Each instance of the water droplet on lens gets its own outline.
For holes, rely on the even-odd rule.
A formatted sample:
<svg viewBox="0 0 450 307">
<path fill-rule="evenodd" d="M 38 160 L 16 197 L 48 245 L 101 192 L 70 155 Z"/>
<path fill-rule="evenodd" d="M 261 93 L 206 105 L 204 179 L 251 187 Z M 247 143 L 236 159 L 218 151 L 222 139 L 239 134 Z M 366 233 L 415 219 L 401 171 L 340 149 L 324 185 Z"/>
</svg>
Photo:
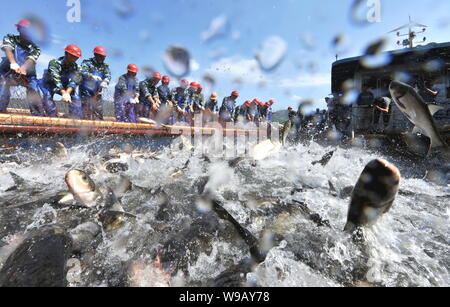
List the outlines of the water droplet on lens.
<svg viewBox="0 0 450 307">
<path fill-rule="evenodd" d="M 218 59 L 224 56 L 226 52 L 226 49 L 224 48 L 215 48 L 208 53 L 208 57 L 212 59 Z"/>
<path fill-rule="evenodd" d="M 446 186 L 449 179 L 445 172 L 444 172 L 440 170 L 432 170 L 428 171 L 424 179 L 438 185 L 445 186 Z"/>
<path fill-rule="evenodd" d="M 26 34 L 32 42 L 38 45 L 43 46 L 47 45 L 50 41 L 50 32 L 47 25 L 43 20 L 36 16 L 31 15 L 24 18 L 30 21 L 31 25 L 26 31 Z"/>
<path fill-rule="evenodd" d="M 124 52 L 120 49 L 113 49 L 112 51 L 111 49 L 111 54 L 113 57 L 120 58 L 124 56 Z"/>
<path fill-rule="evenodd" d="M 351 90 L 345 92 L 343 97 L 342 99 L 342 103 L 346 105 L 352 105 L 356 102 L 358 98 L 360 93 L 359 91 L 355 89 L 351 89 Z"/>
<path fill-rule="evenodd" d="M 145 76 L 147 78 L 152 76 L 155 71 L 155 69 L 153 67 L 149 66 L 143 66 L 142 68 L 142 72 Z"/>
<path fill-rule="evenodd" d="M 212 88 L 214 87 L 215 83 L 215 78 L 211 75 L 207 74 L 203 76 L 204 83 L 206 83 L 207 87 Z"/>
<path fill-rule="evenodd" d="M 342 138 L 342 133 L 335 128 L 337 127 L 333 127 L 333 129 L 328 132 L 327 135 L 327 139 L 333 142 L 339 142 Z"/>
<path fill-rule="evenodd" d="M 240 77 L 235 77 L 237 78 L 233 78 L 232 82 L 237 85 L 239 85 L 243 84 L 244 80 Z"/>
<path fill-rule="evenodd" d="M 305 33 L 300 36 L 300 40 L 302 44 L 306 49 L 310 50 L 314 50 L 316 47 L 316 42 L 313 35 L 310 33 Z"/>
<path fill-rule="evenodd" d="M 139 33 L 139 37 L 142 41 L 146 42 L 146 41 L 150 40 L 150 32 L 148 30 L 144 29 L 142 29 Z"/>
<path fill-rule="evenodd" d="M 409 73 L 401 71 L 397 72 L 396 72 L 394 76 L 394 80 L 409 84 L 413 79 L 413 78 Z"/>
<path fill-rule="evenodd" d="M 334 48 L 335 48 L 342 44 L 345 40 L 345 36 L 341 34 L 336 35 L 333 39 L 332 42 L 333 49 Z"/>
<path fill-rule="evenodd" d="M 381 52 L 384 47 L 386 43 L 386 40 L 384 39 L 379 39 L 374 42 L 373 42 L 369 45 L 364 53 L 366 55 L 375 55 Z"/>
<path fill-rule="evenodd" d="M 359 136 L 361 137 L 356 137 L 352 139 L 351 144 L 354 147 L 360 148 L 364 148 L 365 146 L 365 140 L 363 136 Z"/>
<path fill-rule="evenodd" d="M 186 49 L 182 47 L 173 46 L 168 48 L 165 52 L 163 56 L 163 63 L 169 74 L 176 77 L 183 77 L 190 73 L 190 54 Z"/>
<path fill-rule="evenodd" d="M 383 67 L 389 65 L 392 61 L 393 59 L 391 54 L 387 53 L 379 53 L 381 54 L 373 55 L 369 55 L 362 58 L 360 62 L 365 68 L 373 69 Z"/>
<path fill-rule="evenodd" d="M 114 5 L 114 9 L 117 15 L 120 17 L 125 19 L 131 17 L 135 12 L 135 8 L 133 4 L 130 0 L 115 0 Z"/>
<path fill-rule="evenodd" d="M 228 19 L 225 15 L 222 15 L 212 20 L 208 30 L 204 31 L 201 35 L 203 42 L 207 42 L 215 38 L 226 36 L 229 30 Z"/>
<path fill-rule="evenodd" d="M 241 32 L 239 31 L 233 31 L 233 33 L 231 35 L 231 39 L 235 41 L 239 41 L 241 37 Z"/>
<path fill-rule="evenodd" d="M 212 204 L 211 202 L 201 198 L 198 198 L 196 202 L 196 207 L 199 212 L 205 214 L 209 213 L 212 209 Z"/>
<path fill-rule="evenodd" d="M 354 0 L 350 8 L 350 19 L 353 24 L 360 26 L 366 26 L 370 24 L 368 20 L 368 5 L 367 7 L 368 2 L 365 0 Z"/>
<path fill-rule="evenodd" d="M 261 68 L 266 71 L 270 71 L 274 69 L 279 66 L 283 59 L 287 50 L 287 43 L 281 38 L 277 36 L 271 36 L 266 39 L 262 44 L 261 48 L 256 55 L 256 58 Z"/>
<path fill-rule="evenodd" d="M 435 72 L 439 71 L 444 67 L 445 63 L 440 59 L 435 59 L 429 61 L 424 64 L 424 70 L 428 72 Z"/>
<path fill-rule="evenodd" d="M 348 38 L 348 37 L 343 34 L 337 34 L 333 39 L 331 43 L 332 47 L 334 52 L 342 56 L 343 55 L 349 51 L 351 47 L 350 46 L 350 42 Z"/>
</svg>

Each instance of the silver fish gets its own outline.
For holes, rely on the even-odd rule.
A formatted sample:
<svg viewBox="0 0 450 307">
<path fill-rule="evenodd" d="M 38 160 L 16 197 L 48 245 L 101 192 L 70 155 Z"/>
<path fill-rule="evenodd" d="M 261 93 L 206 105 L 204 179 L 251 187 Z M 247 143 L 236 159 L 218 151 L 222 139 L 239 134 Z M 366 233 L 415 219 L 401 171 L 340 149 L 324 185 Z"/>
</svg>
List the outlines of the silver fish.
<svg viewBox="0 0 450 307">
<path fill-rule="evenodd" d="M 400 180 L 401 176 L 400 172 L 396 166 L 383 159 L 377 159 L 372 161 L 366 166 L 353 190 L 351 202 L 349 208 L 347 222 L 343 231 L 353 231 L 358 227 L 370 226 L 376 223 L 380 216 L 388 212 L 392 206 L 399 189 Z"/>
<path fill-rule="evenodd" d="M 69 171 L 66 175 L 65 178 L 66 183 L 73 198 L 81 204 L 87 207 L 92 208 L 97 206 L 97 201 L 103 195 L 96 188 L 94 181 L 83 171 L 74 169 Z M 63 198 L 60 202 L 65 202 L 70 201 L 70 195 L 66 195 L 68 196 Z"/>
<path fill-rule="evenodd" d="M 69 154 L 67 148 L 61 142 L 57 142 L 53 150 L 54 155 L 58 158 L 63 159 L 67 158 Z"/>
<path fill-rule="evenodd" d="M 416 91 L 414 88 L 404 83 L 397 81 L 393 81 L 390 85 L 389 89 L 394 101 L 402 113 L 416 126 L 414 132 L 421 132 L 430 138 L 431 142 L 430 149 L 442 147 L 448 147 L 444 140 L 441 138 L 433 118 L 432 115 L 443 108 L 435 105 L 427 105 L 422 98 Z"/>
</svg>

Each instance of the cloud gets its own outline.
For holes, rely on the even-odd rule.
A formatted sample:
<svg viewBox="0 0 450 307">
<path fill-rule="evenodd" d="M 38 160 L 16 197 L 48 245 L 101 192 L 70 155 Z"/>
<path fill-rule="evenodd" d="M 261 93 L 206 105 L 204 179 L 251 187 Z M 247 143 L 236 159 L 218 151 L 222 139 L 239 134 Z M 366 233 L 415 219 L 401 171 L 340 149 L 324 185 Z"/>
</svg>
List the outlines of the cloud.
<svg viewBox="0 0 450 307">
<path fill-rule="evenodd" d="M 51 60 L 56 58 L 58 57 L 49 54 L 43 53 L 42 52 L 36 64 L 36 71 L 39 79 L 40 77 L 41 79 L 44 70 L 48 68 L 48 65 Z"/>
<path fill-rule="evenodd" d="M 303 100 L 303 97 L 296 95 L 292 95 L 290 98 L 291 101 L 299 102 L 299 101 Z"/>
<path fill-rule="evenodd" d="M 64 45 L 67 40 L 64 36 L 52 33 L 50 36 L 52 44 L 59 45 Z"/>
<path fill-rule="evenodd" d="M 278 84 L 280 88 L 293 88 L 312 87 L 330 85 L 331 83 L 331 78 L 330 74 L 312 74 L 308 75 L 304 74 L 306 75 L 301 75 L 294 78 L 285 78 L 280 80 Z"/>
<path fill-rule="evenodd" d="M 313 87 L 326 86 L 331 84 L 331 77 L 329 73 L 308 74 L 304 74 L 291 77 L 279 78 L 274 79 L 262 71 L 256 59 L 241 57 L 243 56 L 234 56 L 232 57 L 222 58 L 211 65 L 206 71 L 208 73 L 219 77 L 223 77 L 232 80 L 240 79 L 249 84 L 260 84 L 262 82 L 276 86 L 283 89 L 293 89 L 309 87 Z"/>
<path fill-rule="evenodd" d="M 48 63 L 53 59 L 57 58 L 58 57 L 49 54 L 43 53 L 42 52 L 39 58 L 38 57 L 37 65 L 41 65 L 48 66 Z"/>
<path fill-rule="evenodd" d="M 206 72 L 214 75 L 218 75 L 233 80 L 237 79 L 241 79 L 245 81 L 245 83 L 258 84 L 263 81 L 267 81 L 267 78 L 261 70 L 256 59 L 251 59 L 238 56 L 231 57 L 223 58 L 213 63 L 206 71 Z"/>
</svg>

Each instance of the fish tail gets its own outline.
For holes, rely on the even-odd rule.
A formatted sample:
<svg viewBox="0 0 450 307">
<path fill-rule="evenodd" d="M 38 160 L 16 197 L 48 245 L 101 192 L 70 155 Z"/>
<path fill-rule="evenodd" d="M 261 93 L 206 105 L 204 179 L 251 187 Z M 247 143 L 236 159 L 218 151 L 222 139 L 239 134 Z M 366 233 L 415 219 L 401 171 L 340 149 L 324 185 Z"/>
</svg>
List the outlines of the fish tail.
<svg viewBox="0 0 450 307">
<path fill-rule="evenodd" d="M 353 222 L 348 221 L 345 226 L 344 228 L 344 232 L 348 232 L 352 233 L 357 227 Z"/>
</svg>

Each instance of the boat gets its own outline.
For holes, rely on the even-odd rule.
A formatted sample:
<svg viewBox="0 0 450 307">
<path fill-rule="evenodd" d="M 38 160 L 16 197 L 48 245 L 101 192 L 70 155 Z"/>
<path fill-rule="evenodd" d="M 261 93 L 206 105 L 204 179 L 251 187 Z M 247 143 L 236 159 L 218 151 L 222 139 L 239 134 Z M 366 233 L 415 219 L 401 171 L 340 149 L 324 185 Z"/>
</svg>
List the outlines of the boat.
<svg viewBox="0 0 450 307">
<path fill-rule="evenodd" d="M 367 56 L 361 56 L 338 60 L 332 64 L 332 74 L 331 91 L 334 99 L 339 109 L 336 121 L 333 125 L 343 134 L 355 139 L 363 139 L 366 144 L 372 143 L 381 146 L 392 144 L 399 145 L 405 145 L 409 150 L 414 151 L 411 147 L 411 141 L 413 125 L 393 102 L 388 114 L 384 114 L 382 118 L 375 119 L 374 107 L 347 103 L 345 101 L 346 94 L 353 92 L 361 93 L 363 85 L 370 87 L 376 98 L 388 91 L 388 86 L 393 79 L 416 85 L 420 88 L 424 87 L 425 81 L 437 80 L 435 85 L 441 89 L 434 103 L 442 108 L 433 117 L 444 139 L 450 145 L 450 42 L 438 43 L 432 43 L 414 46 L 416 36 L 422 32 L 413 31 L 416 24 L 410 20 L 410 24 L 394 30 L 399 37 L 404 36 L 409 38 L 399 43 L 404 49 L 388 51 L 379 53 L 376 57 L 386 59 L 387 63 L 377 66 L 366 65 Z M 407 34 L 401 35 L 398 31 L 404 28 L 409 30 Z"/>
</svg>

